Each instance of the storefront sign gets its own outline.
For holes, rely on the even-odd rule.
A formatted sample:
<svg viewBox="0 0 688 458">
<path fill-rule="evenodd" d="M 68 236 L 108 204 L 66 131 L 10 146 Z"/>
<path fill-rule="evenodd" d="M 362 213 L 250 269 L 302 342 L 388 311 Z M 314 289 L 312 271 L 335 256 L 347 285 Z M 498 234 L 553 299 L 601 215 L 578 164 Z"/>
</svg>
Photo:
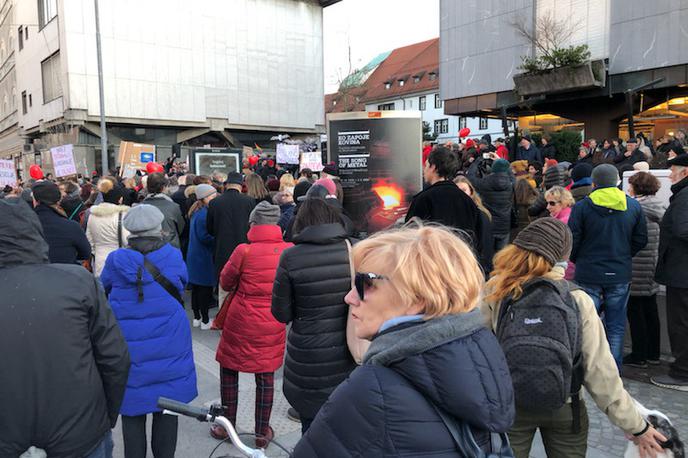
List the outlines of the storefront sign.
<svg viewBox="0 0 688 458">
<path fill-rule="evenodd" d="M 203 175 L 210 176 L 215 172 L 220 172 L 226 175 L 231 172 L 241 172 L 241 149 L 231 148 L 200 148 L 190 150 L 190 158 L 189 162 L 193 165 L 193 172 L 197 175 Z"/>
</svg>

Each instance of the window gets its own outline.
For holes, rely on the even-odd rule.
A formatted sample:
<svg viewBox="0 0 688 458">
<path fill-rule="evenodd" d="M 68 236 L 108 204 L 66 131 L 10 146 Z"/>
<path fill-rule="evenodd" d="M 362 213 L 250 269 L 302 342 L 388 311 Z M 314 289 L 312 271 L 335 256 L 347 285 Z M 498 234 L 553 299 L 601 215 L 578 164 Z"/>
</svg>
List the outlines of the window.
<svg viewBox="0 0 688 458">
<path fill-rule="evenodd" d="M 29 107 L 32 107 L 32 96 L 30 93 L 28 96 L 28 101 Z"/>
<path fill-rule="evenodd" d="M 443 102 L 440 98 L 440 96 L 439 94 L 435 94 L 435 108 L 438 109 L 442 108 L 443 106 Z"/>
<path fill-rule="evenodd" d="M 21 51 L 23 48 L 23 40 L 24 42 L 23 35 L 23 28 L 21 25 L 18 29 L 18 49 Z"/>
<path fill-rule="evenodd" d="M 27 96 L 26 91 L 23 91 L 21 95 L 22 99 L 22 112 L 23 114 L 27 114 L 28 110 L 27 105 Z"/>
<path fill-rule="evenodd" d="M 425 111 L 426 109 L 426 96 L 420 96 L 419 99 L 419 110 L 421 111 Z"/>
<path fill-rule="evenodd" d="M 440 119 L 434 121 L 434 132 L 436 135 L 449 133 L 448 132 L 448 119 Z"/>
<path fill-rule="evenodd" d="M 333 100 L 332 104 L 334 105 L 332 106 L 336 106 L 337 104 L 337 100 Z"/>
<path fill-rule="evenodd" d="M 406 108 L 410 109 L 413 109 L 413 101 L 412 99 L 410 100 L 406 100 L 405 103 L 405 110 Z"/>
<path fill-rule="evenodd" d="M 414 79 L 414 84 L 416 84 L 420 82 L 420 76 L 414 76 L 413 81 Z"/>
<path fill-rule="evenodd" d="M 26 26 L 24 28 L 24 38 L 26 42 L 29 38 L 29 28 L 30 27 Z"/>
<path fill-rule="evenodd" d="M 392 84 L 391 82 L 387 82 L 383 83 L 385 84 L 385 89 L 390 89 Z"/>
<path fill-rule="evenodd" d="M 430 81 L 432 81 L 436 80 L 437 76 L 437 73 L 435 72 L 431 72 L 430 71 L 429 76 Z"/>
<path fill-rule="evenodd" d="M 62 96 L 61 74 L 60 61 L 60 53 L 58 51 L 41 63 L 43 91 L 43 104 Z"/>
<path fill-rule="evenodd" d="M 39 28 L 42 28 L 54 18 L 57 14 L 57 0 L 38 0 L 38 12 Z"/>
<path fill-rule="evenodd" d="M 405 82 L 404 80 L 399 80 L 399 86 L 402 87 L 404 86 Z"/>
<path fill-rule="evenodd" d="M 395 104 L 393 103 L 386 103 L 388 104 L 384 104 L 378 105 L 378 111 L 391 111 L 395 109 Z"/>
<path fill-rule="evenodd" d="M 487 118 L 481 118 L 483 117 L 479 118 L 479 130 L 486 130 L 488 127 L 488 122 Z"/>
<path fill-rule="evenodd" d="M 459 129 L 466 128 L 467 126 L 467 118 L 465 117 L 459 117 Z"/>
</svg>

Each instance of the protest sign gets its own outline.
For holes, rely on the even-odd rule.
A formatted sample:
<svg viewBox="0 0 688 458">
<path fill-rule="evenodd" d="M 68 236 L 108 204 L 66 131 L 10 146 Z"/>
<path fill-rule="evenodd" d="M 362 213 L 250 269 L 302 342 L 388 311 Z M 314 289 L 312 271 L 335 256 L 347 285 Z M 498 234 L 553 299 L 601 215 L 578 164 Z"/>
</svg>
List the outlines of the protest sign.
<svg viewBox="0 0 688 458">
<path fill-rule="evenodd" d="M 276 157 L 277 163 L 282 164 L 299 164 L 300 152 L 299 145 L 294 145 L 279 143 L 276 149 Z"/>
<path fill-rule="evenodd" d="M 129 175 L 133 169 L 133 171 L 140 170 L 145 170 L 146 163 L 155 161 L 155 145 L 135 143 L 133 142 L 123 141 L 120 143 L 119 156 L 120 175 L 124 176 L 126 170 Z"/>
<path fill-rule="evenodd" d="M 319 172 L 323 170 L 322 157 L 322 153 L 318 151 L 314 152 L 305 152 L 301 154 L 300 169 L 302 170 L 307 168 L 315 172 Z"/>
<path fill-rule="evenodd" d="M 76 175 L 77 171 L 73 153 L 73 145 L 71 144 L 50 148 L 55 177 L 57 178 L 72 175 Z"/>
<path fill-rule="evenodd" d="M 13 160 L 0 160 L 0 186 L 4 187 L 8 185 L 13 187 L 17 185 L 17 180 L 14 162 Z"/>
</svg>

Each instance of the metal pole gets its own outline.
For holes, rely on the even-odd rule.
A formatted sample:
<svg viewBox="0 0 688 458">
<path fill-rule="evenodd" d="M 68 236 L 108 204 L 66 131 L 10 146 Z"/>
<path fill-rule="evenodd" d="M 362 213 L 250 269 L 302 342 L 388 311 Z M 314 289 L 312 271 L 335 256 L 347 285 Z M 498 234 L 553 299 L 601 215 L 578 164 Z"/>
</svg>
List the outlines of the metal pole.
<svg viewBox="0 0 688 458">
<path fill-rule="evenodd" d="M 102 63 L 101 43 L 99 17 L 99 4 L 98 0 L 94 0 L 95 12 L 96 40 L 98 73 L 99 91 L 100 118 L 101 138 L 101 158 L 102 176 L 106 176 L 109 170 L 108 163 L 107 135 L 105 117 L 104 91 Z"/>
<path fill-rule="evenodd" d="M 628 90 L 625 94 L 626 98 L 627 110 L 628 125 L 629 139 L 635 137 L 634 120 L 634 96 L 633 98 L 634 93 Z"/>
</svg>

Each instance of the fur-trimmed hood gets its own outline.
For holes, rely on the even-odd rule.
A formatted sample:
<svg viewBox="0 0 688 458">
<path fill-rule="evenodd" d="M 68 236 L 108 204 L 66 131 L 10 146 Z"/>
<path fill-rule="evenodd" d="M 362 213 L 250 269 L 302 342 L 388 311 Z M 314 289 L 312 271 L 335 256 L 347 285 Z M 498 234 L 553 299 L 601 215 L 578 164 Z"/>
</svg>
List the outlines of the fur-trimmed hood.
<svg viewBox="0 0 688 458">
<path fill-rule="evenodd" d="M 187 186 L 184 190 L 184 195 L 187 199 L 192 196 L 191 195 L 195 194 L 195 192 L 196 186 L 192 185 L 191 186 Z"/>
<path fill-rule="evenodd" d="M 104 202 L 100 204 L 92 207 L 91 206 L 90 211 L 91 215 L 98 217 L 102 217 L 109 216 L 119 213 L 124 213 L 131 209 L 130 207 L 123 205 L 117 205 L 110 203 Z"/>
</svg>

